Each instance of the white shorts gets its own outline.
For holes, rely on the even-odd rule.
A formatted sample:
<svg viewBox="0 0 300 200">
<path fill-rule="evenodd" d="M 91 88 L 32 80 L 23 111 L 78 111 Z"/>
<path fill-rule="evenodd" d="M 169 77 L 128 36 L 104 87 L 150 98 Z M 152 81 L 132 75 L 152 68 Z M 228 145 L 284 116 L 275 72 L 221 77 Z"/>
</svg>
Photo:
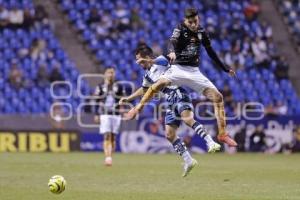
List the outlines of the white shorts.
<svg viewBox="0 0 300 200">
<path fill-rule="evenodd" d="M 167 79 L 172 82 L 172 85 L 185 86 L 186 86 L 192 89 L 201 94 L 202 94 L 205 89 L 208 88 L 217 89 L 212 82 L 201 73 L 198 67 L 186 66 L 182 66 L 178 64 L 174 64 L 176 65 L 171 65 L 171 67 L 160 77 Z"/>
<path fill-rule="evenodd" d="M 121 123 L 121 116 L 119 115 L 100 115 L 100 134 L 104 134 L 109 133 L 118 134 L 119 132 L 120 127 Z"/>
</svg>

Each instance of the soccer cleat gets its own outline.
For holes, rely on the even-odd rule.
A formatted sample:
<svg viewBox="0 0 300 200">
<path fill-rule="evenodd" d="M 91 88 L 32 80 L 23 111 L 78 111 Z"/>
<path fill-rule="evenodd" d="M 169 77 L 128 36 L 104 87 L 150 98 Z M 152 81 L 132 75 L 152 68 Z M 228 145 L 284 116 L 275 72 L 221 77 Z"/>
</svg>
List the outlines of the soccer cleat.
<svg viewBox="0 0 300 200">
<path fill-rule="evenodd" d="M 221 145 L 215 142 L 212 142 L 207 144 L 208 149 L 208 153 L 215 153 L 215 152 L 220 150 L 221 149 Z"/>
<path fill-rule="evenodd" d="M 228 147 L 236 147 L 237 145 L 237 143 L 227 134 L 219 134 L 217 137 L 219 142 L 223 143 L 227 143 L 226 144 L 230 146 Z"/>
<path fill-rule="evenodd" d="M 105 160 L 104 164 L 106 165 L 104 166 L 112 166 L 112 157 L 106 157 Z"/>
<path fill-rule="evenodd" d="M 182 177 L 186 177 L 191 171 L 198 163 L 195 159 L 192 159 L 192 163 L 190 164 L 185 163 L 183 167 L 184 171 L 182 175 Z"/>
</svg>

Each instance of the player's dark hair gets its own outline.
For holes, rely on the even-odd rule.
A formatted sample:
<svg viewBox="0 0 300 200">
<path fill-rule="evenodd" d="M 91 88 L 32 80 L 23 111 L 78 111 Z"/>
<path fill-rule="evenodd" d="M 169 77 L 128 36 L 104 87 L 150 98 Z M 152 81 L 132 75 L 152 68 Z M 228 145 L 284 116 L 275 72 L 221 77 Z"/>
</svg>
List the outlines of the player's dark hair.
<svg viewBox="0 0 300 200">
<path fill-rule="evenodd" d="M 144 57 L 148 56 L 153 57 L 153 50 L 148 45 L 144 44 L 141 45 L 140 45 L 136 48 L 135 53 L 135 55 L 139 55 L 138 54 L 142 57 Z"/>
<path fill-rule="evenodd" d="M 105 72 L 110 69 L 113 69 L 115 72 L 116 70 L 114 66 L 109 66 L 105 68 Z"/>
<path fill-rule="evenodd" d="M 136 49 L 146 47 L 148 47 L 148 45 L 143 41 L 139 41 L 137 45 Z"/>
<path fill-rule="evenodd" d="M 185 8 L 184 16 L 185 14 L 185 18 L 189 18 L 194 17 L 198 15 L 198 10 L 194 8 L 187 8 L 186 10 Z"/>
</svg>

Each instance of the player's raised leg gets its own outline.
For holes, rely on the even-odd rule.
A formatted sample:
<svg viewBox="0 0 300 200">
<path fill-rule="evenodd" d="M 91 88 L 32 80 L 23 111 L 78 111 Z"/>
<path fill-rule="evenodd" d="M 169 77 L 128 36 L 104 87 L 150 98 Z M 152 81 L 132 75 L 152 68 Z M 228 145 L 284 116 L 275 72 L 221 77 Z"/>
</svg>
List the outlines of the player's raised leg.
<svg viewBox="0 0 300 200">
<path fill-rule="evenodd" d="M 163 79 L 160 79 L 150 87 L 148 89 L 144 95 L 143 96 L 140 102 L 132 109 L 127 113 L 125 118 L 127 119 L 131 119 L 135 118 L 136 115 L 140 112 L 141 112 L 146 103 L 150 101 L 153 96 L 157 93 L 163 88 L 172 83 L 167 79 L 161 78 Z"/>
<path fill-rule="evenodd" d="M 175 125 L 166 125 L 166 131 L 165 133 L 168 140 L 172 145 L 175 151 L 183 158 L 184 162 L 184 168 L 182 176 L 185 177 L 186 177 L 197 164 L 197 161 L 194 159 L 192 157 L 188 151 L 186 145 L 177 137 L 176 132 L 176 131 L 178 127 Z"/>
<path fill-rule="evenodd" d="M 185 110 L 181 112 L 181 119 L 190 127 L 194 129 L 195 133 L 205 140 L 206 141 L 208 153 L 213 153 L 220 150 L 221 146 L 213 140 L 201 123 L 200 123 L 194 119 L 194 113 L 190 110 Z"/>
<path fill-rule="evenodd" d="M 216 119 L 217 119 L 218 131 L 218 140 L 223 143 L 225 143 L 232 147 L 238 146 L 237 145 L 237 143 L 232 139 L 230 137 L 226 132 L 226 119 L 224 106 L 223 97 L 221 93 L 215 89 L 213 88 L 206 88 L 203 93 L 207 98 L 213 102 L 214 106 L 214 110 Z"/>
</svg>

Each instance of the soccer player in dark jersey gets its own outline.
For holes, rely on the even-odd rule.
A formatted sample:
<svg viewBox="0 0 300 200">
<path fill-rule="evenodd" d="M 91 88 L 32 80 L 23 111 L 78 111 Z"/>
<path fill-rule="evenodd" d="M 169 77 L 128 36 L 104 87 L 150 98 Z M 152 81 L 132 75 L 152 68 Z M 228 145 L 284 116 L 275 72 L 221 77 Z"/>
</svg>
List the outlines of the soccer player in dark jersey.
<svg viewBox="0 0 300 200">
<path fill-rule="evenodd" d="M 105 156 L 104 164 L 107 166 L 112 166 L 112 154 L 115 149 L 115 141 L 116 136 L 119 132 L 121 121 L 121 116 L 119 112 L 119 107 L 118 103 L 122 96 L 125 96 L 124 91 L 122 85 L 115 83 L 115 70 L 112 66 L 108 68 L 106 68 L 104 75 L 104 83 L 100 84 L 96 87 L 94 95 L 98 97 L 99 105 L 97 111 L 97 115 L 95 115 L 95 121 L 100 124 L 99 130 L 100 134 L 104 134 L 103 148 Z"/>
<path fill-rule="evenodd" d="M 169 52 L 168 56 L 172 65 L 168 71 L 154 84 L 150 87 L 141 100 L 139 104 L 127 113 L 127 118 L 130 119 L 134 118 L 143 108 L 146 102 L 148 102 L 154 95 L 156 93 L 168 85 L 173 84 L 180 86 L 187 86 L 206 97 L 213 102 L 215 114 L 218 126 L 218 140 L 231 146 L 237 146 L 236 142 L 226 133 L 226 121 L 223 98 L 222 94 L 217 89 L 212 82 L 207 79 L 199 70 L 201 44 L 203 45 L 209 56 L 224 72 L 228 73 L 232 76 L 235 76 L 235 71 L 222 63 L 213 49 L 209 37 L 204 28 L 200 26 L 200 21 L 197 10 L 193 8 L 185 9 L 185 14 L 184 21 L 175 28 L 169 42 Z"/>
</svg>

